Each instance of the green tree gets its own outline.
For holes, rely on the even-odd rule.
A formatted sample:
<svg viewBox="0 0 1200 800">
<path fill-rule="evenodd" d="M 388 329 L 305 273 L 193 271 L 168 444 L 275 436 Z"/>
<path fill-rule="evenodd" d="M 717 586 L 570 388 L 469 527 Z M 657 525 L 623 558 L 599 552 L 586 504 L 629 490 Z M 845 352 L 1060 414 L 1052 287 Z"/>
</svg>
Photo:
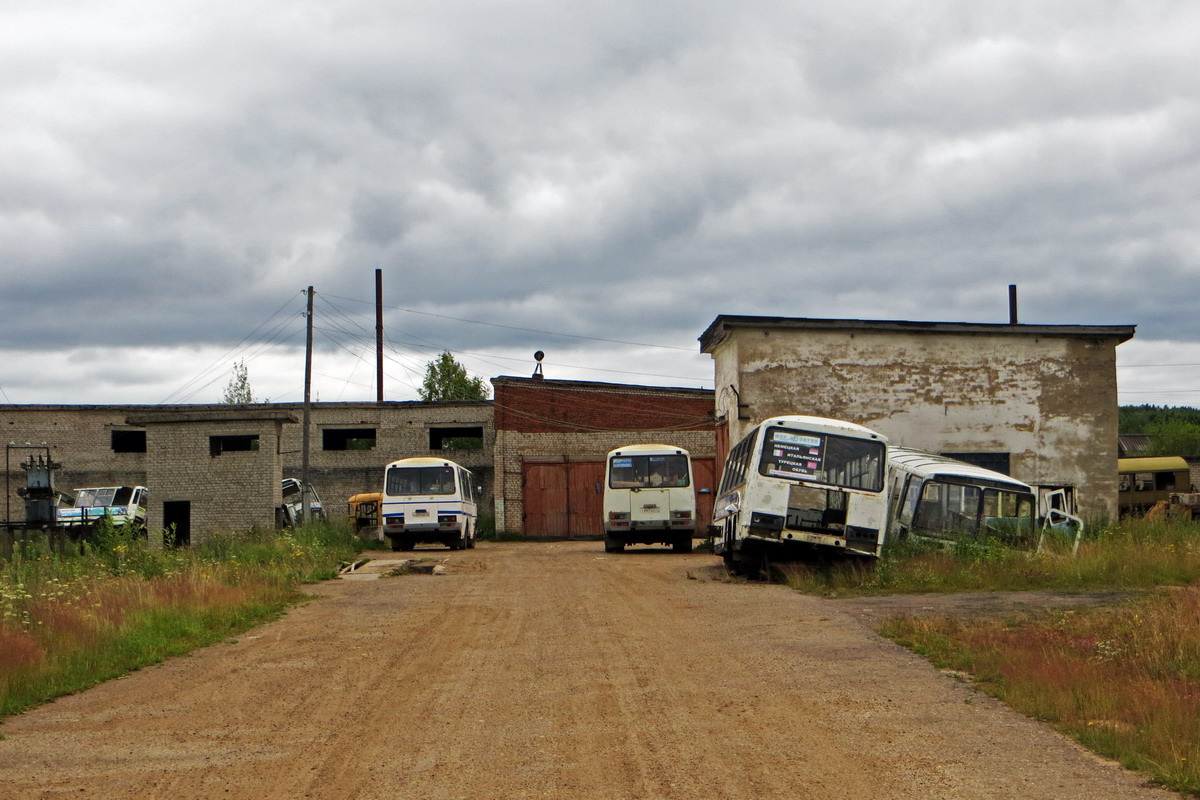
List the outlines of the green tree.
<svg viewBox="0 0 1200 800">
<path fill-rule="evenodd" d="M 419 391 L 420 398 L 427 402 L 466 400 L 488 400 L 489 390 L 483 378 L 469 376 L 465 368 L 447 350 L 427 364 L 422 386 Z"/>
<path fill-rule="evenodd" d="M 233 364 L 233 374 L 225 390 L 222 400 L 224 404 L 244 404 L 260 402 L 265 403 L 270 401 L 266 398 L 257 399 L 253 396 L 248 377 L 248 370 L 243 360 Z"/>
<path fill-rule="evenodd" d="M 1181 417 L 1173 417 L 1151 422 L 1145 431 L 1153 437 L 1146 450 L 1148 456 L 1191 456 L 1200 455 L 1200 425 Z"/>
</svg>

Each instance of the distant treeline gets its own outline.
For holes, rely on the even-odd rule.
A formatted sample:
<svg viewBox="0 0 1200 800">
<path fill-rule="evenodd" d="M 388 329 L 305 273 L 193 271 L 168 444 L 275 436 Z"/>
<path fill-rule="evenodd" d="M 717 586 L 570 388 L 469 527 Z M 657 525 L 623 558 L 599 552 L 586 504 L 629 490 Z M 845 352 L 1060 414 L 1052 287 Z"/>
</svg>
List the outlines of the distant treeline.
<svg viewBox="0 0 1200 800">
<path fill-rule="evenodd" d="M 1150 456 L 1187 456 L 1200 455 L 1200 409 L 1188 407 L 1175 407 L 1143 405 L 1139 406 L 1123 406 L 1119 408 L 1119 434 L 1147 434 L 1155 437 L 1144 454 Z"/>
</svg>

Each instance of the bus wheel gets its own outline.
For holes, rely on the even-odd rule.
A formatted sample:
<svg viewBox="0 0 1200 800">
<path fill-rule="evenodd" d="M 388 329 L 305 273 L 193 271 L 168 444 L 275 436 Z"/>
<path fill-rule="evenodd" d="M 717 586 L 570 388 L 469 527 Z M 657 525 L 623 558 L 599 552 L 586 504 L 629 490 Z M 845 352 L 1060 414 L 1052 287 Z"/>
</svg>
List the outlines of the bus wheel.
<svg viewBox="0 0 1200 800">
<path fill-rule="evenodd" d="M 690 535 L 677 540 L 673 544 L 673 551 L 677 553 L 691 553 L 693 549 L 693 541 Z"/>
<path fill-rule="evenodd" d="M 605 552 L 610 553 L 616 553 L 623 552 L 625 548 L 625 544 L 623 540 L 611 537 L 605 537 Z"/>
</svg>

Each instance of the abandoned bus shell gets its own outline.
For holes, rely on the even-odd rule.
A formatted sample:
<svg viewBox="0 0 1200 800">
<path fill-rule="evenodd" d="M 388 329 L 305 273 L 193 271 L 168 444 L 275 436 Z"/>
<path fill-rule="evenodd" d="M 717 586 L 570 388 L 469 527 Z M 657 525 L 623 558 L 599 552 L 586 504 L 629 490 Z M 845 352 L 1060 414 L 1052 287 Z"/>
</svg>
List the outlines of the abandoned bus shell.
<svg viewBox="0 0 1200 800">
<path fill-rule="evenodd" d="M 888 502 L 884 489 L 887 440 L 883 435 L 857 424 L 831 419 L 797 415 L 772 417 L 754 428 L 728 453 L 713 518 L 719 531 L 714 537 L 714 549 L 731 569 L 741 563 L 759 563 L 817 552 L 878 556 L 884 541 Z"/>
<path fill-rule="evenodd" d="M 118 527 L 130 524 L 144 528 L 147 514 L 148 488 L 141 486 L 119 486 L 115 487 L 83 488 L 71 490 L 75 500 L 71 506 L 57 508 L 56 513 L 57 524 L 68 527 L 80 527 L 92 525 L 107 516 L 112 524 Z"/>
<path fill-rule="evenodd" d="M 292 526 L 300 524 L 303 520 L 304 485 L 300 480 L 293 478 L 284 478 L 281 482 L 281 486 L 283 502 L 282 509 L 282 520 L 285 525 Z M 323 504 L 315 488 L 310 483 L 307 488 L 309 504 L 309 512 L 312 520 L 320 520 L 325 518 Z"/>
<path fill-rule="evenodd" d="M 390 538 L 393 551 L 410 551 L 419 543 L 441 543 L 453 550 L 475 547 L 476 538 L 477 505 L 472 473 L 451 460 L 434 458 L 408 458 L 393 462 L 386 467 L 381 510 L 384 535 Z"/>
<path fill-rule="evenodd" d="M 1171 494 L 1189 492 L 1191 486 L 1190 471 L 1187 461 L 1181 457 L 1118 458 L 1118 508 L 1121 516 L 1142 516 L 1160 501 L 1169 501 Z"/>
<path fill-rule="evenodd" d="M 889 536 L 899 538 L 908 536 L 945 542 L 955 542 L 962 538 L 996 538 L 1012 546 L 1034 549 L 1039 545 L 1036 493 L 1030 485 L 998 472 L 947 457 L 899 446 L 888 446 L 890 507 L 889 520 Z"/>
<path fill-rule="evenodd" d="M 690 455 L 687 450 L 664 444 L 634 444 L 612 450 L 607 454 L 603 504 L 606 552 L 622 552 L 627 544 L 669 544 L 675 552 L 692 552 L 696 521 L 696 501 L 693 489 Z"/>
</svg>

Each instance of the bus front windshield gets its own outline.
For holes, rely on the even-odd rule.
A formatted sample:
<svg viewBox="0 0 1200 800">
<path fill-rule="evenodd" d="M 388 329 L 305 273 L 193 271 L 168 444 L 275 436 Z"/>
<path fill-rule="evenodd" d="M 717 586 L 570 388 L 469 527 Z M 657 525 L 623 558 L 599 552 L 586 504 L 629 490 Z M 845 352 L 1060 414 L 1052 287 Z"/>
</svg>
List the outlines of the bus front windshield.
<svg viewBox="0 0 1200 800">
<path fill-rule="evenodd" d="M 455 493 L 454 468 L 447 466 L 430 466 L 428 467 L 392 467 L 388 470 L 386 478 L 386 494 L 393 496 L 420 495 L 446 495 Z"/>
<path fill-rule="evenodd" d="M 759 470 L 761 475 L 828 484 L 833 486 L 877 492 L 883 488 L 883 467 L 885 459 L 885 447 L 882 442 L 773 426 L 767 429 L 763 442 Z"/>
<path fill-rule="evenodd" d="M 686 455 L 641 455 L 637 456 L 616 456 L 611 459 L 609 467 L 609 488 L 625 488 L 634 489 L 668 487 L 672 488 L 689 486 L 688 459 Z"/>
</svg>

